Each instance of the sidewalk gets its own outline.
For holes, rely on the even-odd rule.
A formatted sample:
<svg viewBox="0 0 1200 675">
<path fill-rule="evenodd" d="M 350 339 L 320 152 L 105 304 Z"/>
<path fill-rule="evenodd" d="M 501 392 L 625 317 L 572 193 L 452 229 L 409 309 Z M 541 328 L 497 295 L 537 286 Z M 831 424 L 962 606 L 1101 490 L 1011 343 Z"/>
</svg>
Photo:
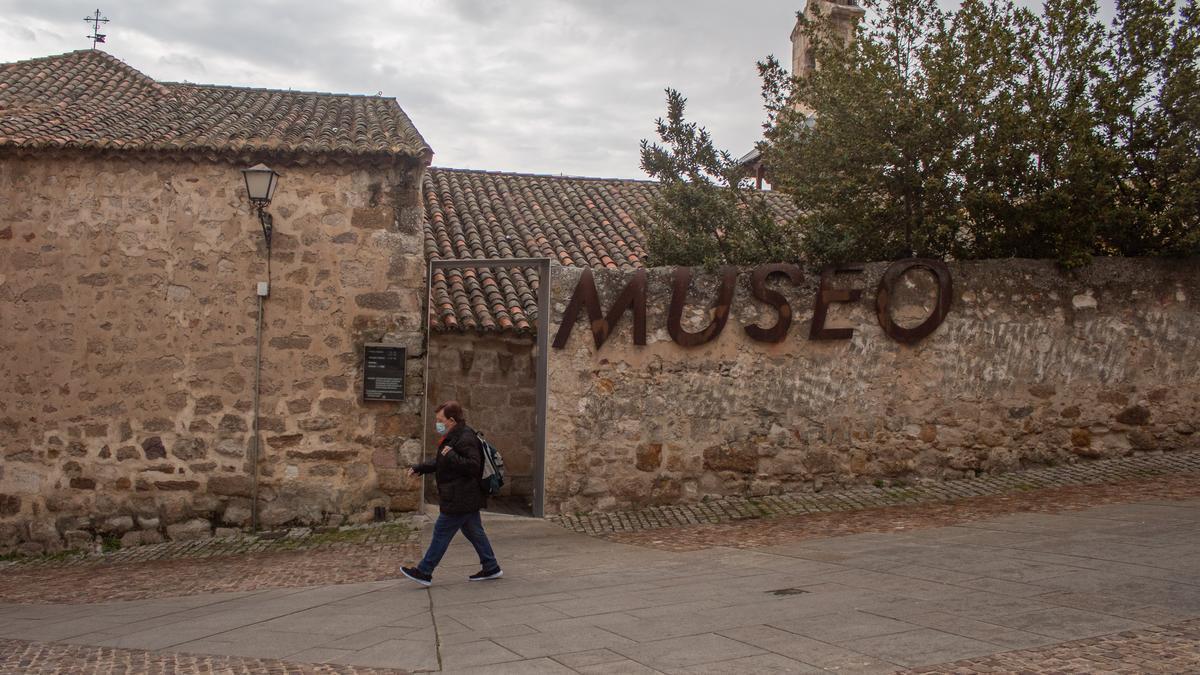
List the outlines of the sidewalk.
<svg viewBox="0 0 1200 675">
<path fill-rule="evenodd" d="M 1018 665 L 1033 672 L 1173 671 L 1200 658 L 1196 621 L 1200 616 L 1200 498 L 1106 505 L 1079 512 L 1016 514 L 955 526 L 828 538 L 745 550 L 721 547 L 680 553 L 631 546 L 573 533 L 545 521 L 498 517 L 486 523 L 507 572 L 502 580 L 472 584 L 464 578 L 478 567 L 469 546 L 456 541 L 429 590 L 401 580 L 81 605 L 0 605 L 0 673 L 101 672 L 123 663 L 127 673 L 164 668 L 170 672 L 302 672 L 359 673 L 388 668 L 418 672 L 490 673 L 819 672 L 883 673 L 917 667 L 938 672 L 979 672 Z"/>
</svg>

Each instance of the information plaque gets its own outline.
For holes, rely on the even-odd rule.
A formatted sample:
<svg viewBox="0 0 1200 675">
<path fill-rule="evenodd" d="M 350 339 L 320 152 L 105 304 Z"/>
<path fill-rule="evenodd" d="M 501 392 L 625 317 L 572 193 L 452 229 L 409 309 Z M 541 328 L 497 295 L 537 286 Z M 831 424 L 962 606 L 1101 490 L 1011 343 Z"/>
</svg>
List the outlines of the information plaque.
<svg viewBox="0 0 1200 675">
<path fill-rule="evenodd" d="M 404 401 L 406 347 L 377 343 L 369 343 L 365 345 L 364 364 L 363 395 L 364 401 Z"/>
</svg>

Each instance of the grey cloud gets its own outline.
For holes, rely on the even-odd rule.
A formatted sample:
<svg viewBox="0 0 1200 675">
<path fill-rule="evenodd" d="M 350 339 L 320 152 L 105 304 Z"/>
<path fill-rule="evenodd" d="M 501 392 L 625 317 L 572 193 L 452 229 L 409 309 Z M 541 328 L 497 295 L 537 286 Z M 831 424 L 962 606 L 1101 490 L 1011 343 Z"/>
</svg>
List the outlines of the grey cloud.
<svg viewBox="0 0 1200 675">
<path fill-rule="evenodd" d="M 29 42 L 35 42 L 37 38 L 35 32 L 22 26 L 14 25 L 4 25 L 4 33 L 13 39 Z"/>
<path fill-rule="evenodd" d="M 204 64 L 202 60 L 196 57 L 177 53 L 175 54 L 170 54 L 159 57 L 158 62 L 165 67 L 183 70 L 189 72 L 202 74 L 206 72 Z"/>
<path fill-rule="evenodd" d="M 689 117 L 708 128 L 719 145 L 737 154 L 748 150 L 761 135 L 762 112 L 755 62 L 772 53 L 786 60 L 790 54 L 788 35 L 804 0 L 762 0 L 751 4 L 714 0 L 607 0 L 446 0 L 428 3 L 402 2 L 268 3 L 222 0 L 176 5 L 148 0 L 125 0 L 106 12 L 110 19 L 107 50 L 153 77 L 215 83 L 395 96 L 434 149 L 438 165 L 505 170 L 639 178 L 638 141 L 653 136 L 653 120 L 665 113 L 664 87 L 676 87 L 689 98 Z M 66 0 L 0 0 L 0 27 L 15 39 L 0 40 L 0 62 L 86 46 L 80 6 Z M 57 36 L 37 29 L 37 47 L 13 33 L 24 25 L 50 26 Z M 155 53 L 151 39 L 170 48 Z"/>
<path fill-rule="evenodd" d="M 481 24 L 487 24 L 495 22 L 498 18 L 503 17 L 509 10 L 506 3 L 489 0 L 451 0 L 445 3 L 456 15 L 471 22 Z"/>
</svg>

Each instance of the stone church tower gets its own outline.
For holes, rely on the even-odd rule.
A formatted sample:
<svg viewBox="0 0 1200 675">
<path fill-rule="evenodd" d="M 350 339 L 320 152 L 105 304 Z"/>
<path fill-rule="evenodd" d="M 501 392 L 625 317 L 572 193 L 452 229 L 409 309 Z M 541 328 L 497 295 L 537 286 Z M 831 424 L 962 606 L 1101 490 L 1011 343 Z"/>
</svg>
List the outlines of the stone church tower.
<svg viewBox="0 0 1200 675">
<path fill-rule="evenodd" d="M 831 23 L 833 34 L 848 42 L 853 38 L 855 30 L 866 11 L 854 0 L 808 0 L 803 13 L 803 18 L 812 21 L 818 19 L 818 12 L 821 20 Z M 792 50 L 792 74 L 797 77 L 805 77 L 819 67 L 810 44 L 809 37 L 805 34 L 803 21 L 798 17 L 791 34 Z"/>
<path fill-rule="evenodd" d="M 833 34 L 848 42 L 853 39 L 857 27 L 865 13 L 865 9 L 858 5 L 856 0 L 808 0 L 803 13 L 804 20 L 812 21 L 819 19 L 832 24 Z M 807 36 L 804 31 L 804 22 L 798 17 L 790 36 L 792 44 L 792 74 L 796 77 L 805 77 L 819 67 Z M 738 161 L 754 179 L 756 188 L 761 189 L 769 180 L 767 166 L 763 163 L 759 149 L 754 149 L 742 157 Z M 815 119 L 812 115 L 812 110 L 797 102 L 796 109 L 805 114 L 811 123 Z"/>
</svg>

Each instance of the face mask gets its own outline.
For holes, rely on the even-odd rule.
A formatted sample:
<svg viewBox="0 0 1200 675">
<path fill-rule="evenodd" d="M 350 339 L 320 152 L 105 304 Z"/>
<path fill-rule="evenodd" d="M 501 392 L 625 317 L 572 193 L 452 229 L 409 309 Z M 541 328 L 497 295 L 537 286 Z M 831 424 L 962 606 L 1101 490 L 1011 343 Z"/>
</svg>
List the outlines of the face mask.
<svg viewBox="0 0 1200 675">
<path fill-rule="evenodd" d="M 435 423 L 435 428 L 438 434 L 445 434 L 447 429 L 445 423 L 439 421 Z"/>
</svg>

